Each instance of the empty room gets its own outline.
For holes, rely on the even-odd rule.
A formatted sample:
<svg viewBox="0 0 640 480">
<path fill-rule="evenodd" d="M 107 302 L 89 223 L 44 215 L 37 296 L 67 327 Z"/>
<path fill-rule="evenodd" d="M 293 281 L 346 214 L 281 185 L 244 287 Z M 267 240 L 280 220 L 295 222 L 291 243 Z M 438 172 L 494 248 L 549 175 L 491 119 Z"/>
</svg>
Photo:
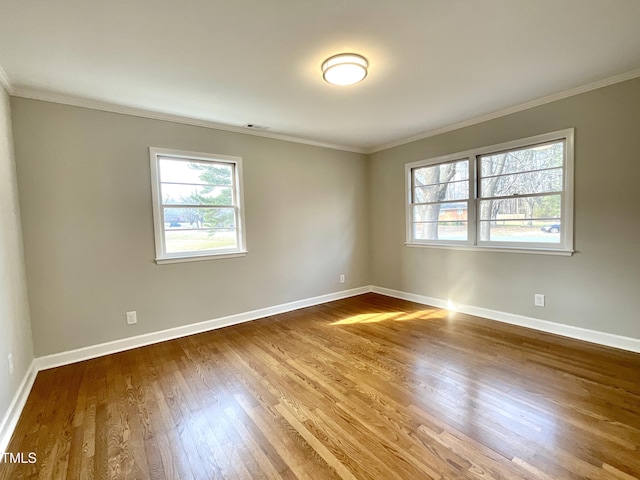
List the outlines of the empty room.
<svg viewBox="0 0 640 480">
<path fill-rule="evenodd" d="M 0 480 L 29 479 L 505 479 L 640 479 L 640 122 L 640 3 L 636 0 L 361 0 L 113 1 L 108 2 L 0 0 Z"/>
</svg>

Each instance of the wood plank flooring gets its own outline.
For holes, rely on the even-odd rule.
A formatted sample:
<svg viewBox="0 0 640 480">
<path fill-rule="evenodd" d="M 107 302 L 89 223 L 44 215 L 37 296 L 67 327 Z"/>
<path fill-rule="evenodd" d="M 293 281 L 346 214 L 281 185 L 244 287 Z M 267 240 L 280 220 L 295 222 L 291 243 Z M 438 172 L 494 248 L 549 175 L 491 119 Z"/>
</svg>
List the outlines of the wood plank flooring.
<svg viewBox="0 0 640 480">
<path fill-rule="evenodd" d="M 9 452 L 36 452 L 36 464 L 0 464 L 0 479 L 296 479 L 624 479 L 640 478 L 640 355 L 597 346 L 373 294 L 368 294 L 42 372 L 38 376 L 8 450 Z"/>
</svg>

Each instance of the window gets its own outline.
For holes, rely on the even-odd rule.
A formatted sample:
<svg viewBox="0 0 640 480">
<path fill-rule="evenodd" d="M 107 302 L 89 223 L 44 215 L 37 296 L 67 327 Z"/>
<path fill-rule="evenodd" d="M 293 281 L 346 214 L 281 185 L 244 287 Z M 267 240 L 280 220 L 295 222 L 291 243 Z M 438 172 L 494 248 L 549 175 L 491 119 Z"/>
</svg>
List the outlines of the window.
<svg viewBox="0 0 640 480">
<path fill-rule="evenodd" d="M 157 263 L 166 263 L 246 255 L 244 226 L 242 186 L 242 158 L 150 148 L 154 225 Z"/>
<path fill-rule="evenodd" d="M 466 243 L 469 237 L 468 228 L 469 192 L 469 160 L 459 160 L 415 168 L 412 172 L 412 206 L 413 238 L 422 241 L 441 240 L 445 241 Z"/>
<path fill-rule="evenodd" d="M 463 247 L 477 249 L 485 248 L 565 254 L 571 254 L 573 249 L 573 129 L 557 132 L 406 165 L 407 191 L 407 245 Z"/>
</svg>

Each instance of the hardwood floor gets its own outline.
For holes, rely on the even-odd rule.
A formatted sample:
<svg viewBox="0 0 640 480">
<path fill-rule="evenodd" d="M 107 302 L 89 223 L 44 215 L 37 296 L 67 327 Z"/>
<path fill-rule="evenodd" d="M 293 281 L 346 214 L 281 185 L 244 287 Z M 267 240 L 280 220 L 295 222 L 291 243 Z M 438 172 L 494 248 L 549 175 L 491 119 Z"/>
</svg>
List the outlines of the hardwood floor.
<svg viewBox="0 0 640 480">
<path fill-rule="evenodd" d="M 640 355 L 602 347 L 373 294 L 368 294 L 42 372 L 38 376 L 9 448 L 8 452 L 36 452 L 36 464 L 0 464 L 0 479 L 38 478 L 49 479 L 258 479 L 335 479 L 461 479 L 623 479 L 640 478 Z"/>
</svg>

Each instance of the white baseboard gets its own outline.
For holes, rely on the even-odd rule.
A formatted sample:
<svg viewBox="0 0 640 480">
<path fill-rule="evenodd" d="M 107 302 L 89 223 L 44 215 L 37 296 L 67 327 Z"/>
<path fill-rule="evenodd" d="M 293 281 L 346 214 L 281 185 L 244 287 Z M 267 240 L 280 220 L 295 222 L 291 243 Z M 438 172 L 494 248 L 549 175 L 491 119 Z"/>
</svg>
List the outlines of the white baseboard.
<svg viewBox="0 0 640 480">
<path fill-rule="evenodd" d="M 30 365 L 8 409 L 0 423 L 0 453 L 5 452 L 26 402 L 36 377 L 37 373 L 34 360 Z"/>
<path fill-rule="evenodd" d="M 197 323 L 113 341 L 69 351 L 40 357 L 35 360 L 35 364 L 37 371 L 53 368 L 123 351 L 200 333 L 262 318 L 328 302 L 366 293 L 371 291 L 369 286 L 356 288 L 332 293 L 310 298 L 219 318 Z"/>
<path fill-rule="evenodd" d="M 370 292 L 445 309 L 451 307 L 448 301 L 376 286 L 365 286 L 310 298 L 197 323 L 96 345 L 66 352 L 36 358 L 32 363 L 0 424 L 0 453 L 6 449 L 21 414 L 38 372 L 48 369 L 169 340 L 229 326 L 332 301 L 346 298 Z M 625 350 L 640 353 L 640 339 L 616 335 L 483 308 L 472 306 L 455 304 L 455 310 L 463 313 L 572 338 Z"/>
<path fill-rule="evenodd" d="M 237 324 L 328 302 L 371 292 L 371 286 L 364 286 L 265 308 L 219 318 L 194 324 L 179 327 L 109 342 L 56 354 L 40 357 L 33 360 L 0 424 L 0 453 L 4 452 L 8 445 L 24 407 L 38 372 L 44 370 L 127 350 Z"/>
<path fill-rule="evenodd" d="M 474 306 L 464 305 L 454 303 L 455 310 L 463 313 L 523 327 L 597 344 L 616 348 L 633 352 L 640 353 L 640 339 L 612 334 L 548 321 Z M 449 301 L 395 290 L 382 287 L 372 286 L 370 291 L 388 296 L 411 301 L 422 304 L 446 309 L 451 307 Z"/>
</svg>

